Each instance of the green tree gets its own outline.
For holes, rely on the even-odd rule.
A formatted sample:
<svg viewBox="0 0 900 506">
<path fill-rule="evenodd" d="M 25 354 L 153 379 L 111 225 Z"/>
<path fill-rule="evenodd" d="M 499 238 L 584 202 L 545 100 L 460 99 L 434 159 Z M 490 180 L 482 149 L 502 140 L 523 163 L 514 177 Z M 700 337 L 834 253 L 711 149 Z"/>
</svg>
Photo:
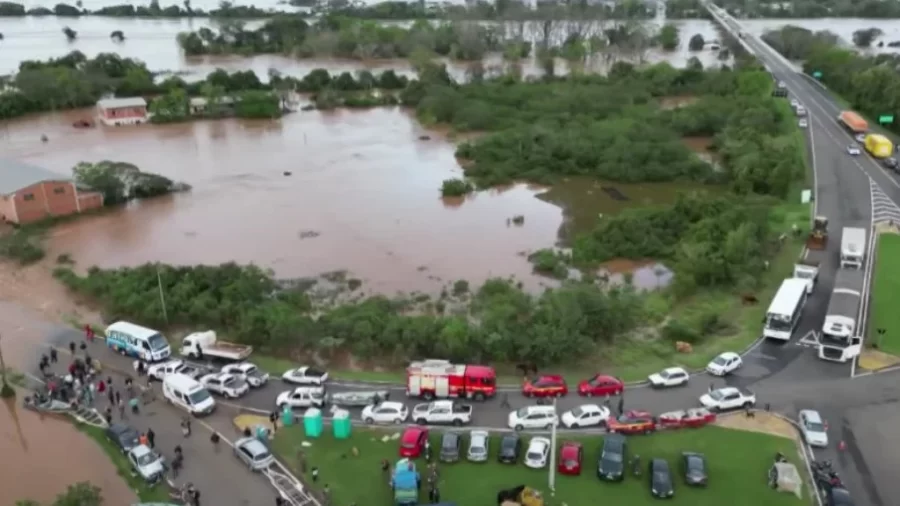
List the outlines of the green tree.
<svg viewBox="0 0 900 506">
<path fill-rule="evenodd" d="M 663 48 L 668 51 L 672 51 L 678 48 L 680 41 L 679 31 L 678 27 L 672 24 L 667 24 L 662 27 L 658 36 L 658 40 Z"/>
<path fill-rule="evenodd" d="M 883 31 L 875 26 L 870 28 L 857 30 L 852 33 L 852 41 L 857 47 L 866 48 L 870 47 L 873 41 L 879 36 L 883 35 Z"/>
</svg>

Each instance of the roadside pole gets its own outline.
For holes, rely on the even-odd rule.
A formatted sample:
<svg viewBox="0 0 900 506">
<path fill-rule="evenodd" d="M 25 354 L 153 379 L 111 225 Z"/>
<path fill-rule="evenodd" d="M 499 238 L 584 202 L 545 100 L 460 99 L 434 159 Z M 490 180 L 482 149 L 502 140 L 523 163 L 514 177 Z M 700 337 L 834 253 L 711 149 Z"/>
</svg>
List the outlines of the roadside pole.
<svg viewBox="0 0 900 506">
<path fill-rule="evenodd" d="M 161 274 L 159 264 L 156 265 L 156 270 L 158 282 L 159 295 L 161 301 L 164 318 L 168 325 L 169 321 L 167 314 L 166 302 L 165 302 L 163 286 L 161 280 Z"/>
<path fill-rule="evenodd" d="M 555 496 L 556 457 L 557 431 L 558 421 L 552 424 L 551 431 L 550 459 L 548 469 L 548 484 L 551 496 Z M 554 412 L 555 414 L 557 407 L 557 400 L 555 397 L 553 401 Z"/>
</svg>

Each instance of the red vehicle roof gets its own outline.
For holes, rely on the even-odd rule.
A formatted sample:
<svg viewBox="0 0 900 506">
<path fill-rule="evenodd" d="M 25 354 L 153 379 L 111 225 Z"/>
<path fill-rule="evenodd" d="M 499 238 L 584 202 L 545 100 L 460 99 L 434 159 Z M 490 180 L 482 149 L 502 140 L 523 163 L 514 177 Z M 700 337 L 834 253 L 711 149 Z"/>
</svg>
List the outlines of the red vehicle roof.
<svg viewBox="0 0 900 506">
<path fill-rule="evenodd" d="M 408 427 L 403 433 L 401 437 L 401 443 L 406 444 L 416 444 L 418 440 L 422 433 L 427 431 L 427 429 L 421 427 L 417 427 Z"/>
<path fill-rule="evenodd" d="M 467 365 L 466 368 L 466 374 L 475 377 L 490 378 L 494 378 L 496 374 L 494 368 L 488 366 L 476 365 Z"/>
<path fill-rule="evenodd" d="M 562 375 L 554 374 L 543 374 L 535 377 L 529 380 L 529 381 L 533 383 L 543 381 L 547 381 L 563 383 L 565 381 Z"/>
<path fill-rule="evenodd" d="M 568 441 L 564 442 L 560 450 L 560 460 L 577 460 L 579 450 L 583 447 L 580 443 Z"/>
</svg>

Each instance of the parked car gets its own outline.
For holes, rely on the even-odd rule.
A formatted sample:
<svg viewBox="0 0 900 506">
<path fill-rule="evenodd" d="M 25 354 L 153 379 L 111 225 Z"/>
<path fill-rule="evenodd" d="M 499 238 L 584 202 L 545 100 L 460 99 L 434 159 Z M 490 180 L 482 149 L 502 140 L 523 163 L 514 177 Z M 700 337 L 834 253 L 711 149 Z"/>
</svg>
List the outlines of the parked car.
<svg viewBox="0 0 900 506">
<path fill-rule="evenodd" d="M 181 374 L 189 377 L 195 379 L 201 375 L 201 371 L 198 367 L 188 364 L 181 360 L 176 359 L 165 362 L 149 365 L 147 372 L 148 379 L 157 380 L 161 381 L 167 376 L 175 374 Z"/>
<path fill-rule="evenodd" d="M 517 431 L 525 429 L 550 429 L 559 421 L 554 406 L 542 405 L 533 405 L 524 407 L 510 413 L 508 417 L 508 427 Z"/>
<path fill-rule="evenodd" d="M 387 401 L 374 405 L 367 406 L 362 410 L 361 417 L 367 424 L 380 423 L 390 423 L 399 424 L 405 422 L 409 414 L 408 409 L 402 402 Z"/>
<path fill-rule="evenodd" d="M 648 377 L 648 380 L 651 386 L 655 388 L 662 388 L 686 385 L 688 382 L 690 377 L 688 372 L 684 369 L 680 367 L 670 367 L 658 373 L 653 374 Z"/>
<path fill-rule="evenodd" d="M 130 426 L 119 423 L 112 423 L 105 431 L 105 437 L 114 444 L 125 454 L 135 447 L 139 445 L 139 434 L 137 430 Z"/>
<path fill-rule="evenodd" d="M 525 397 L 560 397 L 568 394 L 568 388 L 563 376 L 559 375 L 542 375 L 526 380 L 523 385 L 522 392 Z"/>
<path fill-rule="evenodd" d="M 558 472 L 567 475 L 580 475 L 582 466 L 583 456 L 583 447 L 580 443 L 568 441 L 562 444 L 560 449 L 559 456 Z"/>
<path fill-rule="evenodd" d="M 853 156 L 857 156 L 861 154 L 861 150 L 859 146 L 855 144 L 850 144 L 846 149 L 848 154 Z"/>
<path fill-rule="evenodd" d="M 823 448 L 828 446 L 827 426 L 817 411 L 811 410 L 802 410 L 799 414 L 799 419 L 802 433 L 806 442 L 811 446 Z"/>
<path fill-rule="evenodd" d="M 882 162 L 885 167 L 891 170 L 896 171 L 898 170 L 898 166 L 900 166 L 900 162 L 895 158 L 891 157 L 883 160 Z"/>
<path fill-rule="evenodd" d="M 585 404 L 564 413 L 561 418 L 562 424 L 567 428 L 594 427 L 606 424 L 610 416 L 610 411 L 608 407 L 592 404 Z"/>
<path fill-rule="evenodd" d="M 825 491 L 825 506 L 854 506 L 855 504 L 849 491 L 846 488 L 842 487 L 832 487 Z"/>
<path fill-rule="evenodd" d="M 239 439 L 234 444 L 234 454 L 240 460 L 252 471 L 261 471 L 267 469 L 275 460 L 273 455 L 267 446 L 257 438 L 253 437 Z"/>
<path fill-rule="evenodd" d="M 421 455 L 425 447 L 426 442 L 428 438 L 428 432 L 427 428 L 415 426 L 406 429 L 401 436 L 400 441 L 400 448 L 399 453 L 401 457 L 412 458 L 416 458 Z"/>
<path fill-rule="evenodd" d="M 807 128 L 808 126 L 808 120 L 805 118 L 801 118 L 798 122 L 798 126 L 801 128 Z"/>
<path fill-rule="evenodd" d="M 626 412 L 618 417 L 607 420 L 607 429 L 610 433 L 631 434 L 649 434 L 655 431 L 657 427 L 657 419 L 651 413 L 644 411 L 632 410 Z"/>
<path fill-rule="evenodd" d="M 268 381 L 270 376 L 268 373 L 261 370 L 255 365 L 249 362 L 242 362 L 238 363 L 225 365 L 222 369 L 222 372 L 227 373 L 234 374 L 245 380 L 251 387 L 256 388 L 264 386 Z"/>
<path fill-rule="evenodd" d="M 525 465 L 530 468 L 537 469 L 543 468 L 547 465 L 547 461 L 549 454 L 551 442 L 548 438 L 540 437 L 535 437 L 530 440 L 525 457 Z"/>
<path fill-rule="evenodd" d="M 617 434 L 608 434 L 603 438 L 603 442 L 598 459 L 598 477 L 603 480 L 612 481 L 620 481 L 624 479 L 627 450 L 627 442 L 624 436 Z"/>
<path fill-rule="evenodd" d="M 520 435 L 507 433 L 503 435 L 500 441 L 498 456 L 498 461 L 504 463 L 515 464 L 518 460 L 521 449 L 521 440 L 519 436 Z"/>
<path fill-rule="evenodd" d="M 651 493 L 654 497 L 661 498 L 669 498 L 674 496 L 674 484 L 668 462 L 665 459 L 651 459 L 649 466 L 650 484 Z"/>
<path fill-rule="evenodd" d="M 459 433 L 451 432 L 447 432 L 442 435 L 441 442 L 441 447 L 439 456 L 439 460 L 442 462 L 450 463 L 459 461 L 462 443 L 462 438 Z"/>
<path fill-rule="evenodd" d="M 699 399 L 701 404 L 706 408 L 712 411 L 722 411 L 741 408 L 749 408 L 755 406 L 756 402 L 756 395 L 746 389 L 735 387 L 723 387 L 703 395 Z"/>
<path fill-rule="evenodd" d="M 312 387 L 307 386 L 303 387 L 298 387 L 292 390 L 280 393 L 276 398 L 276 404 L 282 411 L 286 405 L 295 408 L 303 408 L 316 407 L 321 408 L 325 404 L 324 393 L 321 387 Z"/>
<path fill-rule="evenodd" d="M 127 451 L 127 457 L 132 468 L 145 482 L 155 484 L 164 478 L 166 468 L 164 459 L 146 445 L 140 444 Z"/>
<path fill-rule="evenodd" d="M 706 369 L 708 373 L 714 376 L 724 376 L 736 370 L 742 366 L 742 359 L 737 353 L 731 352 L 724 352 L 717 356 L 707 365 Z"/>
<path fill-rule="evenodd" d="M 288 370 L 281 375 L 284 382 L 300 385 L 322 385 L 328 380 L 328 373 L 319 369 L 307 366 Z"/>
<path fill-rule="evenodd" d="M 707 467 L 704 455 L 698 453 L 686 452 L 682 454 L 682 461 L 685 483 L 688 485 L 706 487 L 708 480 Z"/>
<path fill-rule="evenodd" d="M 225 397 L 235 399 L 241 397 L 249 391 L 249 383 L 243 380 L 240 376 L 229 373 L 212 373 L 201 377 L 199 382 L 211 392 L 216 393 Z"/>
<path fill-rule="evenodd" d="M 480 430 L 470 431 L 469 444 L 467 454 L 467 459 L 472 462 L 486 462 L 488 458 L 490 443 L 490 436 L 489 432 Z"/>
<path fill-rule="evenodd" d="M 591 378 L 581 381 L 578 386 L 578 394 L 589 397 L 594 396 L 607 396 L 620 395 L 624 390 L 624 383 L 620 380 L 612 376 L 597 374 Z"/>
</svg>

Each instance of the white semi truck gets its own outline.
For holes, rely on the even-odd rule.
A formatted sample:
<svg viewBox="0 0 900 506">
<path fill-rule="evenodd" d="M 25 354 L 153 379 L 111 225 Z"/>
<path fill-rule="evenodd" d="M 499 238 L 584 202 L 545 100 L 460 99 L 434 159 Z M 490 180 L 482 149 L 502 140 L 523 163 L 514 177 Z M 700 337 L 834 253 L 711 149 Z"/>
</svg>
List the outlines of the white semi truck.
<svg viewBox="0 0 900 506">
<path fill-rule="evenodd" d="M 818 349 L 818 357 L 823 360 L 838 362 L 846 362 L 859 355 L 861 348 L 861 339 L 857 325 L 863 292 L 864 276 L 864 271 L 857 269 L 840 269 L 837 273 L 832 294 L 827 310 Z"/>
<path fill-rule="evenodd" d="M 866 253 L 866 229 L 862 228 L 849 227 L 845 227 L 842 232 L 840 256 L 840 268 L 853 268 L 860 269 L 864 266 Z"/>
</svg>

